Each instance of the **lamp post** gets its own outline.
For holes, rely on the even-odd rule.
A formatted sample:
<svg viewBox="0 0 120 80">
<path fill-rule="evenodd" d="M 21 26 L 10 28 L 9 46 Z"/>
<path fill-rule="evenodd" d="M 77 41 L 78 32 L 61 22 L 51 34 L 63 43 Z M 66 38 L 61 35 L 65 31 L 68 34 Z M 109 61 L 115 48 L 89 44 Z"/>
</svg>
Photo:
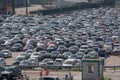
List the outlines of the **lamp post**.
<svg viewBox="0 0 120 80">
<path fill-rule="evenodd" d="M 12 13 L 15 14 L 15 0 L 12 0 Z"/>
<path fill-rule="evenodd" d="M 28 16 L 28 0 L 26 0 L 26 13 Z"/>
</svg>

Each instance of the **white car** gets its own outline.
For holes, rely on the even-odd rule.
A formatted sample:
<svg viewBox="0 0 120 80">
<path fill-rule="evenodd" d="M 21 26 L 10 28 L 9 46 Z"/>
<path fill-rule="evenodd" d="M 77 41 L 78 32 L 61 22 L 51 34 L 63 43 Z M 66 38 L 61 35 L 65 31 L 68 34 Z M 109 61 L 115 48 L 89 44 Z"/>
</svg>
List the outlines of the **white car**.
<svg viewBox="0 0 120 80">
<path fill-rule="evenodd" d="M 6 62 L 4 58 L 0 58 L 0 67 L 2 65 L 6 65 Z"/>
<path fill-rule="evenodd" d="M 28 60 L 31 64 L 32 62 L 32 65 L 39 65 L 39 60 L 36 58 L 29 58 Z"/>
<path fill-rule="evenodd" d="M 68 59 L 63 62 L 63 67 L 69 67 L 76 66 L 80 66 L 80 62 L 76 59 Z"/>
<path fill-rule="evenodd" d="M 111 43 L 105 43 L 103 47 L 103 49 L 109 53 L 112 53 L 113 47 Z"/>
<path fill-rule="evenodd" d="M 120 44 L 115 44 L 113 50 L 112 54 L 115 55 L 119 55 L 120 53 Z"/>
<path fill-rule="evenodd" d="M 38 58 L 38 61 L 39 59 L 41 56 L 41 54 L 39 52 L 35 52 L 31 54 L 30 58 Z"/>
</svg>

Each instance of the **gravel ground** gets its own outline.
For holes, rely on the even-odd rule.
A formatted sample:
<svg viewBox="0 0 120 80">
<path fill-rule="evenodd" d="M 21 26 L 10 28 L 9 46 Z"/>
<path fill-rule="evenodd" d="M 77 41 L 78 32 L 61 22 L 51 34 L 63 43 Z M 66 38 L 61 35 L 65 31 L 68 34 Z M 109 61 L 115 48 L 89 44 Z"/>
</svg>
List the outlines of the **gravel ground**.
<svg viewBox="0 0 120 80">
<path fill-rule="evenodd" d="M 12 54 L 12 58 L 7 58 L 6 61 L 7 65 L 11 65 L 16 58 L 16 56 L 18 56 L 20 52 L 13 52 Z"/>
</svg>

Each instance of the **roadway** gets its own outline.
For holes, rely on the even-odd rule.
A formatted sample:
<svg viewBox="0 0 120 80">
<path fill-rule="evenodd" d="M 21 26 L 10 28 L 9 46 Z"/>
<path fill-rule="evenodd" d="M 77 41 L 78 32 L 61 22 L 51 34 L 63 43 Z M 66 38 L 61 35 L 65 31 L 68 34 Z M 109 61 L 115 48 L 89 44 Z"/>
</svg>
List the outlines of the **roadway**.
<svg viewBox="0 0 120 80">
<path fill-rule="evenodd" d="M 30 5 L 28 8 L 28 12 L 33 11 L 39 10 L 43 10 L 44 8 L 40 5 Z M 26 7 L 21 7 L 23 8 L 17 8 L 15 9 L 16 13 L 16 14 L 21 15 L 25 15 L 26 13 Z"/>
<path fill-rule="evenodd" d="M 115 72 L 114 72 L 111 70 L 104 72 L 104 77 L 107 78 L 111 78 L 113 80 L 120 80 L 120 70 L 119 70 Z M 69 74 L 70 71 L 50 71 L 49 75 L 52 76 L 57 76 L 61 79 L 59 80 L 64 80 L 66 74 Z M 35 79 L 39 78 L 39 72 L 41 71 L 26 71 L 24 72 L 28 75 L 30 80 L 37 80 Z M 82 76 L 81 78 L 82 74 L 80 71 L 78 71 L 74 72 L 76 71 L 72 71 L 71 73 L 74 79 L 75 80 L 82 80 Z M 43 70 L 43 75 L 45 73 Z"/>
</svg>

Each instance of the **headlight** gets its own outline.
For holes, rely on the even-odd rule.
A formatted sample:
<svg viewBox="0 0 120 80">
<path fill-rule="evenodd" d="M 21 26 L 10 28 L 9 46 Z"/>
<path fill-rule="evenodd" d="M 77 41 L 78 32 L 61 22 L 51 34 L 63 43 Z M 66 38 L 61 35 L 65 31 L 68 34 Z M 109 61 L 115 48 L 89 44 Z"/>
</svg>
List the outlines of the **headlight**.
<svg viewBox="0 0 120 80">
<path fill-rule="evenodd" d="M 6 55 L 8 55 L 8 53 L 3 53 Z"/>
</svg>

